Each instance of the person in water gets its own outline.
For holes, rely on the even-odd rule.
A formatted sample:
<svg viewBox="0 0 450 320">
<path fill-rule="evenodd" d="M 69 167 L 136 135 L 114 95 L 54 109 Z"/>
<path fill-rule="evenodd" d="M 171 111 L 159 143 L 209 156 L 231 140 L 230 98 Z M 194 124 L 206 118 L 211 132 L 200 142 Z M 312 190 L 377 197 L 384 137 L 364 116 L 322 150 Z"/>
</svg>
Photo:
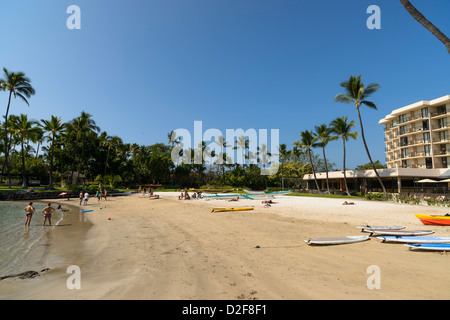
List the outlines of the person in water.
<svg viewBox="0 0 450 320">
<path fill-rule="evenodd" d="M 55 212 L 55 209 L 51 207 L 51 203 L 48 203 L 48 204 L 42 211 L 44 215 L 44 220 L 42 226 L 44 226 L 46 221 L 48 220 L 49 222 L 50 227 L 51 225 L 51 215 L 54 210 Z"/>
<path fill-rule="evenodd" d="M 29 205 L 24 208 L 24 209 L 26 213 L 26 217 L 25 226 L 30 226 L 31 219 L 33 214 L 34 214 L 35 210 L 33 206 L 32 207 L 33 202 L 30 202 Z"/>
</svg>

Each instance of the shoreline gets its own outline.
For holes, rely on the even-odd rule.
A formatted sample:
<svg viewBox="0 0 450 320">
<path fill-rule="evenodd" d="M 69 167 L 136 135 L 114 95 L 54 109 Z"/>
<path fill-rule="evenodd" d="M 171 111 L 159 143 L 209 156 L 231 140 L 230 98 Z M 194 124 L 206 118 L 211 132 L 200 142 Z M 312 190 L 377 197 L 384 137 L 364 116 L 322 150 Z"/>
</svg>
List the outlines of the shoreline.
<svg viewBox="0 0 450 320">
<path fill-rule="evenodd" d="M 360 200 L 355 199 L 355 205 L 342 206 L 343 199 L 278 196 L 273 200 L 279 203 L 265 209 L 259 200 L 241 200 L 234 202 L 219 200 L 177 200 L 179 193 L 160 192 L 161 199 L 150 200 L 136 194 L 125 197 L 113 197 L 99 203 L 93 198 L 87 208 L 95 210 L 84 215 L 91 225 L 86 231 L 86 236 L 75 245 L 69 246 L 67 242 L 76 238 L 77 228 L 65 229 L 63 237 L 58 237 L 58 246 L 67 253 L 65 263 L 77 265 L 81 268 L 81 290 L 69 290 L 66 286 L 67 277 L 66 266 L 54 269 L 42 276 L 27 280 L 7 279 L 0 281 L 0 296 L 7 299 L 82 299 L 215 300 L 239 300 L 356 299 L 448 299 L 450 281 L 445 276 L 449 263 L 450 255 L 436 252 L 414 252 L 399 244 L 383 243 L 375 237 L 366 242 L 335 246 L 309 246 L 303 241 L 309 238 L 354 235 L 362 235 L 357 226 L 364 222 L 373 225 L 403 225 L 408 229 L 435 229 L 435 236 L 450 236 L 450 228 L 422 225 L 413 213 L 442 214 L 447 208 L 430 207 Z M 379 266 L 381 271 L 381 290 L 369 290 L 366 285 L 368 277 L 367 268 L 372 265 Z M 225 207 L 255 206 L 253 211 L 211 213 L 211 207 Z M 6 286 L 10 294 L 4 297 Z"/>
</svg>

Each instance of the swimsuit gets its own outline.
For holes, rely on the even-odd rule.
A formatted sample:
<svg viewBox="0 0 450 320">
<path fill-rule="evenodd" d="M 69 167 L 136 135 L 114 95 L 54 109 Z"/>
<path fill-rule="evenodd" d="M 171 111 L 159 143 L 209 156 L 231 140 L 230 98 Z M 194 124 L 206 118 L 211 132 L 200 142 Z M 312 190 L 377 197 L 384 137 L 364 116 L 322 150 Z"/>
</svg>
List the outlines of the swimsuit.
<svg viewBox="0 0 450 320">
<path fill-rule="evenodd" d="M 44 217 L 46 217 L 50 218 L 51 216 L 51 214 L 44 214 Z"/>
</svg>

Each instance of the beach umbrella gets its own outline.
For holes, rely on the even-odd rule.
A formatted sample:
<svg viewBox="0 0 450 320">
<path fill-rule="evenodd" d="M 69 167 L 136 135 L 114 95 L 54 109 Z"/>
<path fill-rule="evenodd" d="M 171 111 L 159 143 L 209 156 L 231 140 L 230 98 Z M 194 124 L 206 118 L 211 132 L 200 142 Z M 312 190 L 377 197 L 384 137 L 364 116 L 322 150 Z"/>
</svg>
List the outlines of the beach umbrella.
<svg viewBox="0 0 450 320">
<path fill-rule="evenodd" d="M 59 194 L 59 196 L 67 194 L 67 192 L 63 192 Z"/>
<path fill-rule="evenodd" d="M 446 183 L 450 183 L 450 179 L 447 179 L 443 180 L 437 182 Z"/>
</svg>

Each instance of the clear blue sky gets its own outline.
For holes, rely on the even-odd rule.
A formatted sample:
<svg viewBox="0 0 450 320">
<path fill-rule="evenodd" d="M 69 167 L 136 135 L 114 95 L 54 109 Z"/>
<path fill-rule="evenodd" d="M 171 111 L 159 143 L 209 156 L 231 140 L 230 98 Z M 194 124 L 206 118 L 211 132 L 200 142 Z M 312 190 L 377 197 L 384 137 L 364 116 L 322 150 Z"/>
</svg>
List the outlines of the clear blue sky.
<svg viewBox="0 0 450 320">
<path fill-rule="evenodd" d="M 358 121 L 354 106 L 333 103 L 334 96 L 342 91 L 339 84 L 351 75 L 362 74 L 364 83 L 377 82 L 383 87 L 371 98 L 379 110 L 363 109 L 362 113 L 367 139 L 373 158 L 385 162 L 383 127 L 377 122 L 392 110 L 422 100 L 434 99 L 450 93 L 450 56 L 443 45 L 412 18 L 396 0 L 307 0 L 80 0 L 16 0 L 2 3 L 0 14 L 0 67 L 6 67 L 11 71 L 24 71 L 31 79 L 37 94 L 30 99 L 30 108 L 18 100 L 12 103 L 11 114 L 28 113 L 30 118 L 39 119 L 57 115 L 68 121 L 80 115 L 81 111 L 91 113 L 98 126 L 109 134 L 120 136 L 125 142 L 146 145 L 167 141 L 167 132 L 179 128 L 193 130 L 194 120 L 203 120 L 203 128 L 234 129 L 280 129 L 280 142 L 292 147 L 300 132 L 343 115 Z M 450 36 L 450 0 L 413 0 L 413 4 L 446 34 Z M 361 139 L 348 144 L 348 168 L 368 162 Z M 74 4 L 81 8 L 81 30 L 70 30 L 66 27 L 67 7 Z M 366 27 L 367 7 L 373 4 L 381 8 L 381 30 L 370 30 Z M 334 142 L 327 147 L 328 157 L 340 168 L 342 164 L 341 143 Z M 5 112 L 8 95 L 0 92 L 0 114 Z"/>
</svg>

